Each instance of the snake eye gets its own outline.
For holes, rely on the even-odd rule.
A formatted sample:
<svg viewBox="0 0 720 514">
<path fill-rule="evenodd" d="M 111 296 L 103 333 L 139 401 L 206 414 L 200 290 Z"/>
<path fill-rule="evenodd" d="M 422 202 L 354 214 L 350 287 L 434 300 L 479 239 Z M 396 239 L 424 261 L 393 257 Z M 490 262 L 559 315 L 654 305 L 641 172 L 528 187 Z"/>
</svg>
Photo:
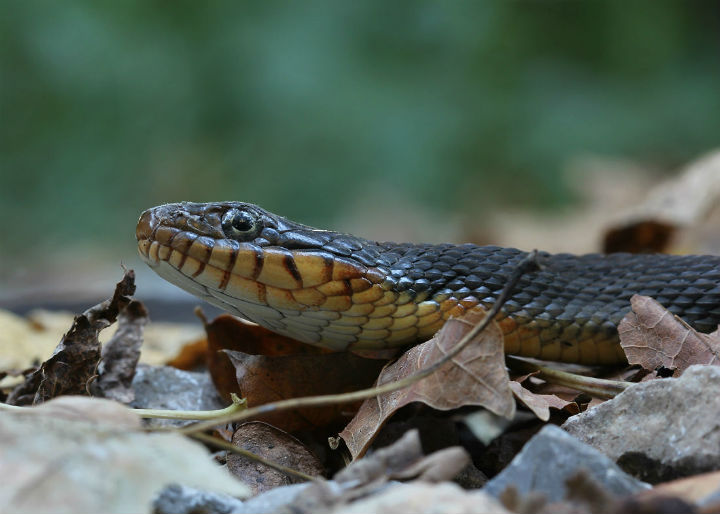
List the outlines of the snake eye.
<svg viewBox="0 0 720 514">
<path fill-rule="evenodd" d="M 231 209 L 225 213 L 222 219 L 222 226 L 223 230 L 227 236 L 235 238 L 246 238 L 255 235 L 257 225 L 255 217 L 246 211 L 235 209 Z"/>
</svg>

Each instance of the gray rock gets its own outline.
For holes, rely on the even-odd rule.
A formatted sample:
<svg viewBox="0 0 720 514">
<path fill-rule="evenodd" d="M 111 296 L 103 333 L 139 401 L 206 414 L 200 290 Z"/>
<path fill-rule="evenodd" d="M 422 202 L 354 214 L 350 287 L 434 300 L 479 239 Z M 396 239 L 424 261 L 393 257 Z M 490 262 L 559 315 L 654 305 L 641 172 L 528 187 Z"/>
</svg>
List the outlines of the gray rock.
<svg viewBox="0 0 720 514">
<path fill-rule="evenodd" d="M 153 514 L 254 514 L 273 513 L 289 506 L 296 500 L 297 495 L 306 489 L 310 484 L 305 483 L 279 487 L 244 501 L 239 500 L 231 496 L 201 490 L 189 487 L 174 485 L 166 488 L 156 498 L 153 505 Z"/>
<path fill-rule="evenodd" d="M 153 514 L 227 514 L 235 512 L 243 508 L 243 502 L 231 496 L 197 489 L 179 485 L 172 485 L 164 489 L 155 499 L 153 503 Z"/>
<path fill-rule="evenodd" d="M 132 384 L 136 399 L 130 405 L 135 408 L 178 410 L 208 410 L 221 409 L 225 406 L 217 393 L 208 373 L 190 372 L 166 366 L 158 366 L 138 365 Z M 149 421 L 152 426 L 183 426 L 193 421 L 154 419 Z"/>
<path fill-rule="evenodd" d="M 534 491 L 543 493 L 549 502 L 560 501 L 565 497 L 566 489 L 565 481 L 581 469 L 585 469 L 593 479 L 608 491 L 620 496 L 632 494 L 637 491 L 649 488 L 648 485 L 624 473 L 618 466 L 607 457 L 591 447 L 579 441 L 554 425 L 547 425 L 526 444 L 521 451 L 504 470 L 492 479 L 483 490 L 490 495 L 497 497 L 509 486 L 514 486 L 521 495 Z"/>
<path fill-rule="evenodd" d="M 655 483 L 720 469 L 720 366 L 691 366 L 680 378 L 655 380 L 634 385 L 613 399 L 569 419 L 563 426 L 566 431 L 610 457 L 629 473 L 648 482 Z"/>
</svg>

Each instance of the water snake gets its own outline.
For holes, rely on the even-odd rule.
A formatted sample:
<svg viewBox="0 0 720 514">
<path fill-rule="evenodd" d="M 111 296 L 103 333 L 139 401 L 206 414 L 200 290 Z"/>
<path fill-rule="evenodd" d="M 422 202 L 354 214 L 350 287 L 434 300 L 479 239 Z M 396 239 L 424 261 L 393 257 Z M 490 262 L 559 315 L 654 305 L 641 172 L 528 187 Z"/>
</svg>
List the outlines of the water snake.
<svg viewBox="0 0 720 514">
<path fill-rule="evenodd" d="M 468 244 L 426 244 L 375 242 L 348 234 L 312 228 L 280 217 L 252 204 L 239 202 L 183 203 L 160 205 L 141 214 L 136 231 L 140 255 L 161 277 L 229 312 L 306 343 L 337 350 L 377 350 L 398 347 L 429 339 L 450 316 L 458 316 L 473 308 L 488 308 L 497 298 L 512 270 L 528 254 L 519 249 Z M 720 257 L 699 255 L 555 254 L 540 252 L 538 257 L 543 269 L 524 275 L 499 316 L 507 353 L 558 361 L 598 364 L 622 363 L 625 357 L 618 343 L 617 325 L 630 308 L 629 298 L 635 293 L 652 296 L 701 332 L 714 331 L 720 321 Z"/>
</svg>

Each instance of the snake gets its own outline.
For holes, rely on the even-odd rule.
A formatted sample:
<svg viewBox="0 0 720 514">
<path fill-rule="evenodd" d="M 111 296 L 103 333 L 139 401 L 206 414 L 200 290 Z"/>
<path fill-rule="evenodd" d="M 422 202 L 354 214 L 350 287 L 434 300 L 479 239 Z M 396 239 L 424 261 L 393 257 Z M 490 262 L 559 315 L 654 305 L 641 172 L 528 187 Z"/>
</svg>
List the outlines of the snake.
<svg viewBox="0 0 720 514">
<path fill-rule="evenodd" d="M 490 310 L 514 270 L 529 252 L 514 248 L 468 244 L 427 244 L 379 242 L 340 232 L 318 229 L 297 223 L 247 202 L 166 203 L 142 212 L 136 230 L 139 255 L 160 277 L 228 312 L 299 341 L 335 351 L 388 351 L 427 341 L 450 319 L 477 309 Z M 538 252 L 539 269 L 523 275 L 496 318 L 503 335 L 505 353 L 544 360 L 596 365 L 617 365 L 627 362 L 619 341 L 618 325 L 631 308 L 630 299 L 635 294 L 652 297 L 699 332 L 716 330 L 720 321 L 720 257 L 705 255 L 629 254 L 575 254 Z"/>
</svg>

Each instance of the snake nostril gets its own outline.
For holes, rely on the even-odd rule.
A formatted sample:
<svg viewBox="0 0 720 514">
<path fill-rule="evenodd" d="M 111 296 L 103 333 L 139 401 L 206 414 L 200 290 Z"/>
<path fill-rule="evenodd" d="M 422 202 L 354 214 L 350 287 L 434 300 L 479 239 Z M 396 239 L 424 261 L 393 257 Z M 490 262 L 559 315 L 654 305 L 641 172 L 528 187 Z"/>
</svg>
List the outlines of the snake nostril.
<svg viewBox="0 0 720 514">
<path fill-rule="evenodd" d="M 152 238 L 152 234 L 156 227 L 156 222 L 152 208 L 143 212 L 140 217 L 136 229 L 136 240 L 141 241 L 147 240 Z"/>
</svg>

